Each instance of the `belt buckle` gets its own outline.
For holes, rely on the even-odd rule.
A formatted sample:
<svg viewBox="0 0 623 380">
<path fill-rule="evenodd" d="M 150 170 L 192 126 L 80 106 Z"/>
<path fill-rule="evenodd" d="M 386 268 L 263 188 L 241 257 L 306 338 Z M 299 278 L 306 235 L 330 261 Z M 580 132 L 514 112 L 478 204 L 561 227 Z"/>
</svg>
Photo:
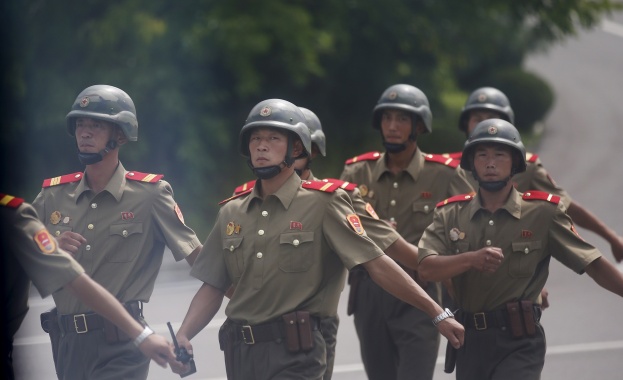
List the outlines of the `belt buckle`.
<svg viewBox="0 0 623 380">
<path fill-rule="evenodd" d="M 482 330 L 486 330 L 487 328 L 487 323 L 486 319 L 485 314 L 484 312 L 478 312 L 480 313 L 475 313 L 473 316 L 475 329 L 480 331 Z M 479 323 L 479 318 L 480 320 L 483 323 Z"/>
<path fill-rule="evenodd" d="M 88 328 L 86 320 L 86 315 L 84 314 L 78 314 L 80 315 L 75 315 L 73 316 L 75 331 L 76 329 L 76 333 L 80 334 L 88 332 Z M 82 331 L 78 325 L 78 320 L 79 322 L 80 318 L 82 318 L 82 322 L 84 326 L 84 328 Z"/>
<path fill-rule="evenodd" d="M 243 325 L 241 331 L 243 340 L 245 344 L 251 345 L 255 344 L 252 328 L 250 325 Z M 245 331 L 248 331 L 249 337 L 251 339 L 247 339 L 247 334 L 246 336 Z"/>
</svg>

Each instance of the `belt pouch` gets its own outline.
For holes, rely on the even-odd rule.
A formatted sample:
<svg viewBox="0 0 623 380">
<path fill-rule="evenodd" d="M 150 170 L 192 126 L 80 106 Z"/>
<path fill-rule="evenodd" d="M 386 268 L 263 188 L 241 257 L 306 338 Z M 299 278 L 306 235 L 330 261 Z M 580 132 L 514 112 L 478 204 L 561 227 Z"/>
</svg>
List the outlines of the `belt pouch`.
<svg viewBox="0 0 623 380">
<path fill-rule="evenodd" d="M 455 368 L 456 362 L 457 349 L 456 349 L 451 345 L 449 341 L 447 343 L 446 349 L 446 353 L 444 365 L 444 372 L 449 374 L 453 372 Z"/>
<path fill-rule="evenodd" d="M 357 290 L 361 279 L 361 275 L 352 271 L 349 273 L 348 282 L 350 286 L 347 307 L 347 315 L 352 315 L 356 310 L 356 302 Z"/>
<path fill-rule="evenodd" d="M 301 350 L 306 351 L 313 349 L 314 345 L 314 340 L 312 328 L 312 322 L 308 311 L 297 311 L 296 313 L 298 325 L 298 329 L 300 345 Z"/>
<path fill-rule="evenodd" d="M 526 334 L 529 336 L 533 336 L 535 334 L 536 330 L 534 312 L 533 305 L 532 301 L 528 300 L 524 300 L 520 302 L 522 310 Z"/>
<path fill-rule="evenodd" d="M 283 322 L 284 322 L 286 346 L 289 352 L 295 353 L 300 351 L 301 347 L 300 348 L 299 335 L 297 325 L 297 317 L 296 312 L 292 312 L 282 316 Z"/>
<path fill-rule="evenodd" d="M 519 338 L 524 336 L 524 332 L 520 309 L 519 302 L 508 302 L 506 306 L 508 314 L 510 327 L 513 337 Z"/>
<path fill-rule="evenodd" d="M 50 311 L 45 312 L 40 315 L 41 326 L 44 331 L 49 334 L 54 363 L 56 368 L 58 352 L 60 343 L 61 333 L 58 320 L 58 312 L 56 308 L 52 308 Z"/>
<path fill-rule="evenodd" d="M 220 348 L 224 353 L 225 364 L 226 370 L 227 379 L 234 379 L 234 346 L 232 336 L 232 329 L 230 326 L 229 320 L 226 320 L 219 330 L 219 342 Z"/>
</svg>

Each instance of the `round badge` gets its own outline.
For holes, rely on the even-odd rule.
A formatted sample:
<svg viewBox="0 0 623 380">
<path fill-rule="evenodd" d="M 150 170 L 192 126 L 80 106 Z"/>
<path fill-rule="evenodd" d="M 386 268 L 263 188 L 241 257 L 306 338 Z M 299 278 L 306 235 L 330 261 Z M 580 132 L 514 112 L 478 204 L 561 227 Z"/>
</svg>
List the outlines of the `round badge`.
<svg viewBox="0 0 623 380">
<path fill-rule="evenodd" d="M 460 233 L 458 229 L 456 228 L 452 228 L 449 234 L 449 236 L 451 241 L 457 241 L 459 238 Z"/>
<path fill-rule="evenodd" d="M 226 233 L 228 236 L 233 234 L 235 228 L 235 224 L 233 222 L 229 222 L 226 227 Z"/>
<path fill-rule="evenodd" d="M 488 130 L 488 132 L 490 135 L 494 135 L 497 134 L 498 130 L 496 126 L 490 126 Z"/>
<path fill-rule="evenodd" d="M 270 107 L 266 106 L 267 107 L 262 108 L 260 112 L 260 116 L 266 117 L 271 115 L 272 111 L 272 109 Z"/>
<path fill-rule="evenodd" d="M 82 98 L 79 104 L 80 104 L 80 107 L 84 108 L 88 106 L 90 103 L 90 99 L 87 97 L 83 97 L 85 98 Z"/>
<path fill-rule="evenodd" d="M 482 103 L 483 101 L 484 103 L 487 99 L 487 98 L 486 94 L 479 94 L 477 100 Z"/>
<path fill-rule="evenodd" d="M 388 99 L 393 100 L 395 100 L 397 97 L 398 96 L 396 92 L 393 91 L 388 94 Z"/>
<path fill-rule="evenodd" d="M 359 188 L 360 192 L 362 197 L 365 197 L 368 193 L 368 189 L 366 185 L 360 185 Z"/>
<path fill-rule="evenodd" d="M 54 225 L 55 225 L 59 223 L 62 217 L 61 213 L 58 211 L 54 211 L 50 216 L 50 223 Z"/>
</svg>

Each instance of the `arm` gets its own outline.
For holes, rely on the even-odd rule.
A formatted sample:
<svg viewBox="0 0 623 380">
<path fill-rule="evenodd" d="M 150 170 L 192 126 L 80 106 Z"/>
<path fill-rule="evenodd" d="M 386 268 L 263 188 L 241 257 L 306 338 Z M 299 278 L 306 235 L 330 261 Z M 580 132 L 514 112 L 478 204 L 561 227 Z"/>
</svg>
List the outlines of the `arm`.
<svg viewBox="0 0 623 380">
<path fill-rule="evenodd" d="M 623 276 L 619 270 L 612 265 L 609 261 L 602 257 L 600 257 L 590 263 L 585 269 L 586 273 L 599 285 L 605 289 L 622 297 L 623 297 Z"/>
<path fill-rule="evenodd" d="M 189 309 L 176 336 L 180 347 L 184 347 L 189 354 L 193 355 L 192 346 L 189 341 L 208 325 L 221 306 L 224 296 L 224 292 L 204 282 L 191 302 Z M 174 373 L 183 374 L 189 371 L 189 364 L 184 364 L 176 361 L 171 363 L 171 367 Z"/>
<path fill-rule="evenodd" d="M 195 260 L 202 248 L 202 245 L 199 245 L 198 247 L 194 249 L 192 253 L 185 258 L 189 265 L 192 266 Z"/>
<path fill-rule="evenodd" d="M 136 338 L 143 332 L 144 328 L 141 324 L 131 317 L 118 300 L 104 288 L 93 280 L 86 274 L 82 274 L 66 285 L 65 288 L 73 294 L 93 310 L 109 320 L 116 325 L 130 337 Z M 158 335 L 152 334 L 145 339 L 138 347 L 144 355 L 154 360 L 162 367 L 166 367 L 167 362 L 171 362 L 175 360 L 175 356 L 171 347 L 167 340 L 163 337 Z"/>
<path fill-rule="evenodd" d="M 398 298 L 422 310 L 432 319 L 442 313 L 443 309 L 409 276 L 391 259 L 384 255 L 362 264 L 373 280 L 386 291 Z M 451 318 L 443 321 L 437 326 L 441 334 L 446 337 L 453 347 L 458 348 L 463 344 L 464 338 L 464 329 L 458 322 Z"/>
<path fill-rule="evenodd" d="M 450 256 L 440 255 L 431 255 L 424 257 L 420 263 L 418 272 L 423 280 L 428 281 L 444 281 L 472 269 L 484 272 L 493 273 L 498 269 L 501 264 L 504 257 L 501 249 L 497 247 L 485 247 L 476 251 L 472 251 Z"/>
<path fill-rule="evenodd" d="M 401 237 L 397 240 L 385 250 L 385 253 L 391 258 L 399 262 L 409 268 L 414 270 L 418 270 L 418 248 L 412 244 L 409 243 Z"/>
<path fill-rule="evenodd" d="M 621 262 L 623 259 L 623 238 L 605 224 L 595 215 L 585 208 L 580 205 L 576 202 L 572 201 L 567 210 L 567 214 L 572 218 L 575 224 L 597 234 L 610 243 L 613 254 L 617 262 Z"/>
</svg>

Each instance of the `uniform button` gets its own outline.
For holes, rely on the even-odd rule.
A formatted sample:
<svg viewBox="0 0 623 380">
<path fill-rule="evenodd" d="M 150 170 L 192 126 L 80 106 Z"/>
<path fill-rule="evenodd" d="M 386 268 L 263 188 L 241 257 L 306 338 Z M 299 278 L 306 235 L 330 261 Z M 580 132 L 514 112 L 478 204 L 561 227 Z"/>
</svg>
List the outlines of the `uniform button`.
<svg viewBox="0 0 623 380">
<path fill-rule="evenodd" d="M 96 209 L 97 207 L 97 203 L 92 203 L 91 206 L 91 208 Z"/>
<path fill-rule="evenodd" d="M 298 246 L 300 243 L 301 242 L 297 239 L 295 239 L 294 238 L 293 243 L 294 246 Z"/>
<path fill-rule="evenodd" d="M 93 224 L 89 224 L 88 227 L 89 230 L 93 230 L 94 229 L 94 225 Z"/>
<path fill-rule="evenodd" d="M 488 240 L 484 243 L 488 246 L 491 246 L 492 243 L 491 240 Z"/>
<path fill-rule="evenodd" d="M 261 252 L 258 252 L 256 255 L 257 258 L 260 259 L 264 256 L 263 255 Z"/>
<path fill-rule="evenodd" d="M 86 245 L 85 249 L 88 251 L 90 251 L 91 247 L 90 245 Z"/>
<path fill-rule="evenodd" d="M 126 237 L 128 236 L 128 232 L 127 230 L 123 230 L 122 233 L 123 236 Z"/>
<path fill-rule="evenodd" d="M 258 235 L 263 236 L 265 232 L 264 230 L 259 230 L 258 233 Z"/>
<path fill-rule="evenodd" d="M 266 211 L 262 211 L 261 215 L 264 217 L 267 217 L 268 216 L 268 212 Z"/>
<path fill-rule="evenodd" d="M 429 211 L 429 206 L 427 205 L 424 206 L 424 211 L 427 212 Z"/>
<path fill-rule="evenodd" d="M 56 231 L 55 234 L 56 236 L 60 236 L 60 231 Z"/>
<path fill-rule="evenodd" d="M 398 188 L 398 183 L 396 182 L 394 182 L 393 185 L 394 188 Z"/>
<path fill-rule="evenodd" d="M 489 220 L 488 224 L 489 222 L 489 225 L 493 226 L 494 225 L 494 221 L 493 220 Z"/>
<path fill-rule="evenodd" d="M 391 200 L 390 203 L 391 206 L 395 206 L 396 205 L 396 201 L 395 200 Z"/>
<path fill-rule="evenodd" d="M 527 246 L 524 250 L 525 254 L 528 254 L 530 252 L 528 247 Z"/>
<path fill-rule="evenodd" d="M 231 245 L 229 248 L 229 249 L 232 253 L 234 249 L 234 245 Z"/>
</svg>

